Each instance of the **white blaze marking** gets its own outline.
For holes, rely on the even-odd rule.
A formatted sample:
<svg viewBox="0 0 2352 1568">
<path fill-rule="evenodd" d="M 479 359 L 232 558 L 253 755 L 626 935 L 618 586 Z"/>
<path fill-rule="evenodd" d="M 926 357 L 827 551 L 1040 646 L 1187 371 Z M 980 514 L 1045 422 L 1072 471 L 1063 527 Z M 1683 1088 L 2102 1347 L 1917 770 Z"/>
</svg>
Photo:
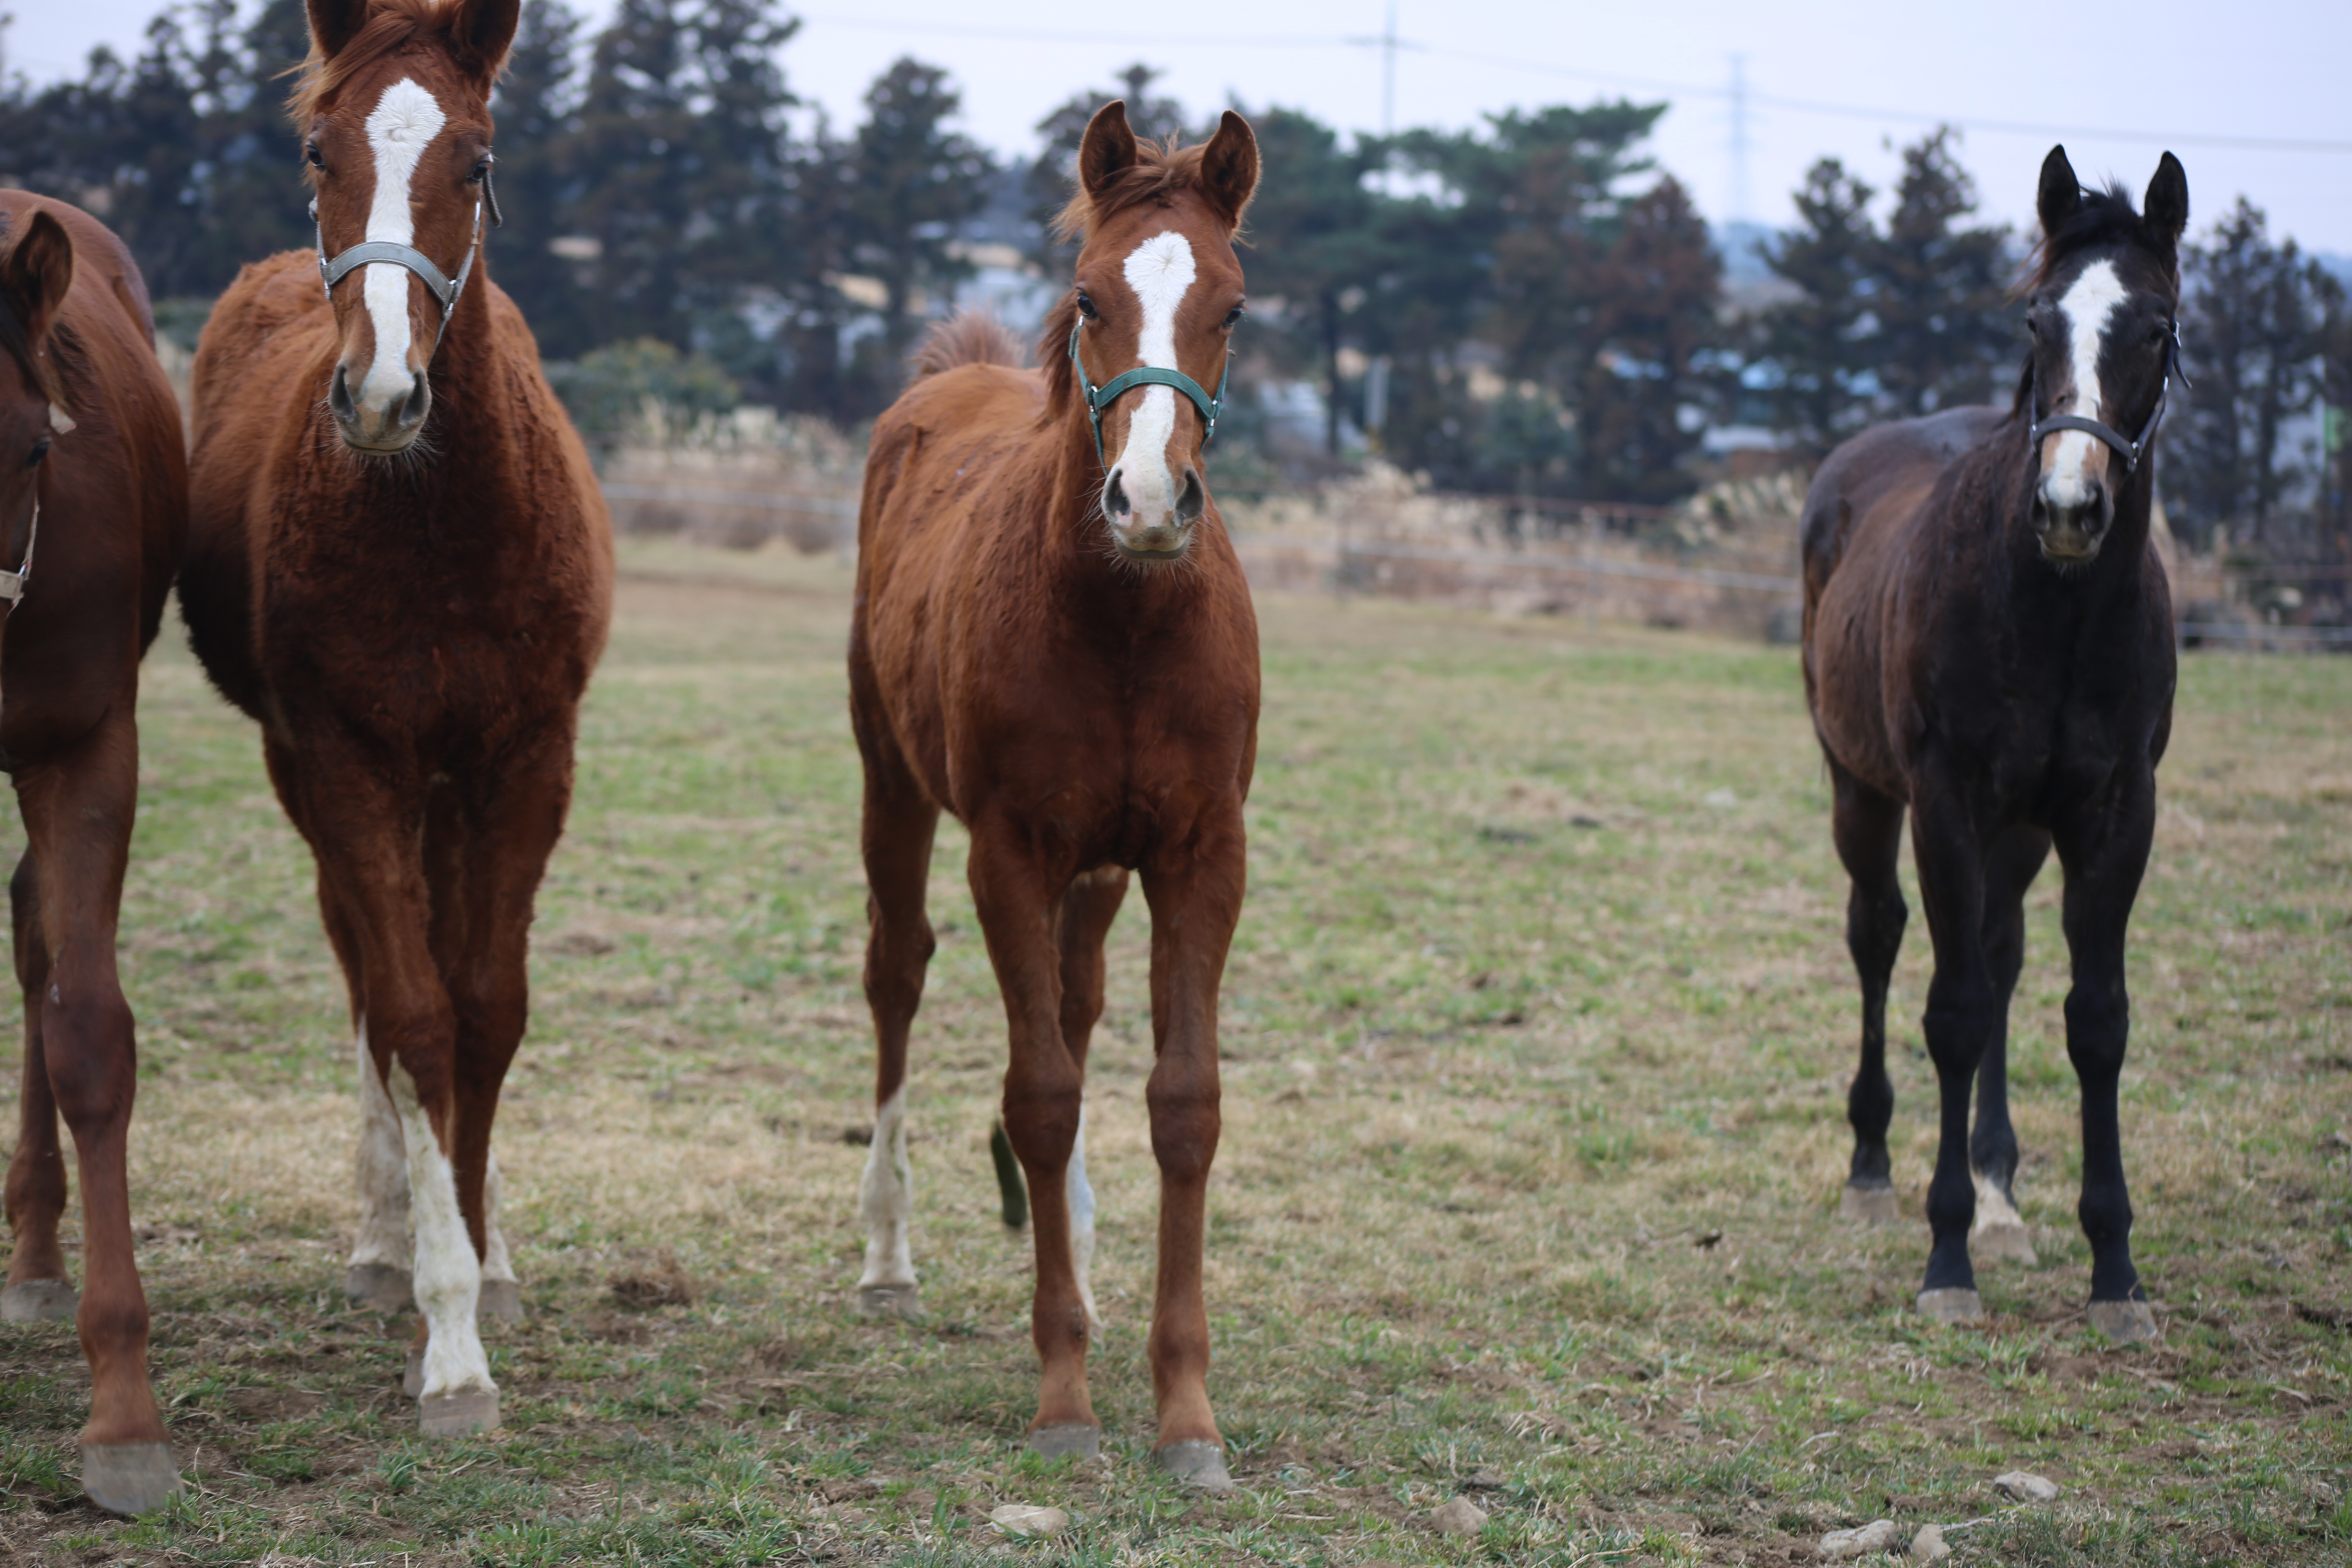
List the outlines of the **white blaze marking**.
<svg viewBox="0 0 2352 1568">
<path fill-rule="evenodd" d="M 1179 308 L 1198 273 L 1192 247 L 1181 234 L 1162 231 L 1139 244 L 1124 263 L 1123 275 L 1138 298 L 1144 314 L 1138 348 L 1140 365 L 1178 369 L 1174 332 Z M 1166 385 L 1149 385 L 1129 396 L 1137 399 L 1124 446 L 1111 468 L 1119 474 L 1136 521 L 1150 526 L 1173 509 L 1176 488 L 1167 465 L 1167 447 L 1173 432 L 1176 392 Z"/>
<path fill-rule="evenodd" d="M 390 1095 L 401 1123 L 406 1148 L 415 1241 L 413 1274 L 415 1300 L 426 1320 L 428 1333 L 420 1398 L 467 1390 L 496 1392 L 476 1323 L 482 1271 L 458 1204 L 452 1163 L 439 1143 L 408 1071 L 395 1060 L 391 1070 Z"/>
<path fill-rule="evenodd" d="M 412 180 L 425 149 L 446 122 L 446 115 L 433 95 L 412 79 L 404 78 L 386 89 L 365 123 L 375 163 L 375 184 L 364 239 L 413 246 Z M 387 415 L 412 393 L 415 379 L 406 361 L 411 341 L 409 308 L 411 271 L 397 263 L 375 262 L 364 266 L 363 299 L 373 328 L 374 353 L 368 373 L 354 395 L 357 402 Z"/>
<path fill-rule="evenodd" d="M 2098 260 L 2084 268 L 2058 302 L 2068 324 L 2074 386 L 2071 405 L 2056 412 L 2098 420 L 2103 398 L 2098 369 L 2101 348 L 2112 312 L 2126 300 L 2127 294 L 2111 261 Z M 2056 454 L 2048 469 L 2047 481 L 2053 499 L 2063 504 L 2079 503 L 2085 497 L 2090 481 L 2086 469 L 2095 449 L 2099 449 L 2096 438 L 2082 431 L 2058 433 Z"/>
<path fill-rule="evenodd" d="M 376 1070 L 368 1045 L 365 1022 L 362 1018 L 355 1038 L 362 1118 L 356 1161 L 356 1183 L 362 1210 L 358 1236 L 348 1262 L 354 1267 L 375 1265 L 408 1269 L 413 1253 L 409 1226 L 409 1190 L 406 1154 L 399 1121 Z"/>
<path fill-rule="evenodd" d="M 860 1213 L 868 1229 L 866 1258 L 859 1287 L 915 1287 L 917 1280 L 910 1257 L 911 1169 L 906 1150 L 903 1084 L 879 1107 L 860 1188 Z"/>
<path fill-rule="evenodd" d="M 1076 1282 L 1092 1337 L 1100 1339 L 1101 1321 L 1091 1288 L 1090 1272 L 1096 1240 L 1096 1200 L 1087 1175 L 1085 1153 L 1086 1110 L 1082 1100 L 1078 1126 L 1066 1175 L 1066 1191 Z"/>
</svg>

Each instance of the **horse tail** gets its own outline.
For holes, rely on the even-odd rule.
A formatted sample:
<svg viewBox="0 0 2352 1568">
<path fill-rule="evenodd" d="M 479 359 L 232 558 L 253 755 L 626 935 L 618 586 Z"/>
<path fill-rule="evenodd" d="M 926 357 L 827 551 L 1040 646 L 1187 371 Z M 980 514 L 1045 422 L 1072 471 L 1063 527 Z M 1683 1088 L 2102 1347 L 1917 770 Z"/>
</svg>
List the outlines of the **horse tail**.
<svg viewBox="0 0 2352 1568">
<path fill-rule="evenodd" d="M 1000 1118 L 992 1125 L 990 1148 L 1001 1192 L 1003 1220 L 1009 1229 L 1018 1230 L 1025 1225 L 1028 1215 L 1028 1201 L 1024 1176 L 1003 1122 Z"/>
<path fill-rule="evenodd" d="M 992 315 L 983 310 L 964 310 L 933 327 L 910 360 L 914 380 L 970 364 L 1000 364 L 1017 367 L 1026 364 L 1029 355 L 1013 333 Z"/>
</svg>

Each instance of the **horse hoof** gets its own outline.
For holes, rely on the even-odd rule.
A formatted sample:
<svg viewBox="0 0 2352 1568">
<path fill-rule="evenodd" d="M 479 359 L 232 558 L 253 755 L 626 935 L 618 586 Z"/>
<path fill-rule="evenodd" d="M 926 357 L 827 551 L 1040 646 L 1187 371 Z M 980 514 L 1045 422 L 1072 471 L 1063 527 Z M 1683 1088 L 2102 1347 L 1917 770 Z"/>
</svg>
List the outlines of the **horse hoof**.
<svg viewBox="0 0 2352 1568">
<path fill-rule="evenodd" d="M 1895 1192 L 1892 1186 L 1862 1186 L 1850 1184 L 1843 1189 L 1839 1208 L 1839 1217 L 1843 1220 L 1872 1225 L 1886 1225 L 1900 1222 L 1899 1207 Z"/>
<path fill-rule="evenodd" d="M 1099 1458 L 1101 1432 L 1098 1426 L 1071 1423 L 1032 1428 L 1026 1440 L 1031 1451 L 1045 1458 L 1079 1458 L 1090 1459 Z"/>
<path fill-rule="evenodd" d="M 0 1320 L 11 1322 L 67 1321 L 76 1319 L 79 1302 L 78 1292 L 70 1283 L 61 1280 L 33 1280 L 7 1285 L 0 1293 Z"/>
<path fill-rule="evenodd" d="M 424 1358 L 422 1351 L 412 1349 L 407 1351 L 403 1381 L 403 1394 L 415 1400 L 422 1395 L 424 1382 Z"/>
<path fill-rule="evenodd" d="M 1224 1493 L 1235 1490 L 1235 1484 L 1227 1467 L 1221 1445 L 1202 1440 L 1185 1440 L 1167 1444 L 1154 1450 L 1154 1463 L 1181 1483 L 1213 1493 Z"/>
<path fill-rule="evenodd" d="M 478 1319 L 487 1317 L 507 1321 L 520 1321 L 525 1315 L 520 1284 L 515 1280 L 484 1279 L 480 1284 L 478 1303 Z"/>
<path fill-rule="evenodd" d="M 344 1289 L 348 1300 L 356 1305 L 384 1310 L 403 1310 L 413 1304 L 413 1284 L 410 1271 L 388 1264 L 354 1264 L 348 1268 Z"/>
<path fill-rule="evenodd" d="M 1982 1321 L 1985 1315 L 1979 1294 L 1975 1289 L 1937 1289 L 1922 1290 L 1916 1300 L 1916 1309 L 1921 1315 L 1934 1321 L 1949 1324 L 1972 1324 Z"/>
<path fill-rule="evenodd" d="M 2143 1342 L 2154 1341 L 2159 1334 L 2151 1306 L 2144 1300 L 2091 1301 L 2087 1310 L 2091 1327 L 2110 1340 L 2121 1342 Z"/>
<path fill-rule="evenodd" d="M 921 1316 L 919 1287 L 910 1284 L 863 1286 L 859 1289 L 858 1314 L 867 1318 L 894 1317 L 912 1321 Z"/>
<path fill-rule="evenodd" d="M 82 1486 L 89 1498 L 101 1509 L 119 1515 L 136 1516 L 162 1508 L 183 1490 L 183 1482 L 170 1442 L 136 1442 L 110 1444 L 84 1443 L 80 1449 Z"/>
<path fill-rule="evenodd" d="M 496 1390 L 465 1389 L 419 1399 L 419 1426 L 425 1436 L 460 1436 L 497 1428 L 500 1423 L 499 1397 Z"/>
<path fill-rule="evenodd" d="M 1975 1261 L 2009 1261 L 2030 1267 L 2038 1266 L 2038 1255 L 2031 1240 L 2028 1229 L 2021 1222 L 1993 1224 L 1975 1231 L 1969 1238 L 1969 1253 Z"/>
</svg>

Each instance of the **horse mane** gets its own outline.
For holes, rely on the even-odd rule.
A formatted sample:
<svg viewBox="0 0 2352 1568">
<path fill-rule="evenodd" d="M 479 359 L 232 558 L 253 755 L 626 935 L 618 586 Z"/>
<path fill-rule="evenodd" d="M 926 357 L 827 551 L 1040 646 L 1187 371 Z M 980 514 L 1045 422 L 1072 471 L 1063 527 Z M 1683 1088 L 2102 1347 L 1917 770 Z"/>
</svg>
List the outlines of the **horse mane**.
<svg viewBox="0 0 2352 1568">
<path fill-rule="evenodd" d="M 1049 424 L 1062 418 L 1076 396 L 1075 372 L 1068 352 L 1069 339 L 1079 320 L 1076 292 L 1073 289 L 1066 292 L 1045 317 L 1034 354 L 1035 363 L 1045 373 L 1047 392 L 1044 419 Z"/>
<path fill-rule="evenodd" d="M 330 106 L 341 87 L 363 68 L 401 50 L 420 36 L 446 31 L 458 9 L 458 0 L 373 0 L 364 24 L 354 37 L 331 57 L 323 53 L 314 34 L 289 105 L 289 116 L 299 129 Z M 493 62 L 492 77 L 504 62 Z"/>
<path fill-rule="evenodd" d="M 913 379 L 918 380 L 966 364 L 1021 365 L 1024 356 L 1021 345 L 1011 331 L 987 311 L 966 309 L 932 327 L 910 360 Z"/>
</svg>

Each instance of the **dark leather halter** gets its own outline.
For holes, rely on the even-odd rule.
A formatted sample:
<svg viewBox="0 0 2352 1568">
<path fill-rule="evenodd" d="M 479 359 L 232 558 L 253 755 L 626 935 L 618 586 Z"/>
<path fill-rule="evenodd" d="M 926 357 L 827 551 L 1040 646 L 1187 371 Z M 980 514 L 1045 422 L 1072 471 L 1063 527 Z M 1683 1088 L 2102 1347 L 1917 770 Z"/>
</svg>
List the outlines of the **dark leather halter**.
<svg viewBox="0 0 2352 1568">
<path fill-rule="evenodd" d="M 1108 463 L 1102 441 L 1102 415 L 1123 393 L 1140 385 L 1160 384 L 1170 386 L 1187 396 L 1200 412 L 1205 425 L 1203 447 L 1213 440 L 1229 380 L 1231 355 L 1229 348 L 1216 395 L 1213 398 L 1194 381 L 1177 369 L 1144 365 L 1121 374 L 1098 388 L 1090 382 L 1078 350 L 1084 324 L 1083 319 L 1073 327 L 1067 351 L 1087 407 L 1098 463 Z"/>
<path fill-rule="evenodd" d="M 322 230 L 319 230 L 319 266 L 324 289 L 331 301 L 334 285 L 357 268 L 379 261 L 403 266 L 421 279 L 442 305 L 441 321 L 436 336 L 436 350 L 467 282 L 480 246 L 483 205 L 487 199 L 493 228 L 502 226 L 503 219 L 492 180 L 495 156 L 487 154 L 481 178 L 483 195 L 477 198 L 472 232 L 463 261 L 453 280 L 428 257 L 411 246 L 387 241 L 364 241 L 329 259 L 325 249 Z M 318 205 L 315 196 L 310 205 L 310 215 L 318 228 Z"/>
<path fill-rule="evenodd" d="M 2180 338 L 2178 319 L 2170 322 L 2164 373 L 2157 403 L 2136 438 L 2127 440 L 2120 433 L 2095 419 L 2072 415 L 2057 415 L 2033 422 L 2029 428 L 2029 450 L 2038 449 L 2042 438 L 2052 433 L 2069 430 L 2085 432 L 2105 444 L 2124 458 L 2127 476 L 2134 472 L 2151 442 L 2166 411 L 2170 380 L 2177 376 L 2189 384 L 2179 365 Z M 2039 410 L 2038 359 L 2032 362 L 2032 401 L 2029 413 Z"/>
</svg>

